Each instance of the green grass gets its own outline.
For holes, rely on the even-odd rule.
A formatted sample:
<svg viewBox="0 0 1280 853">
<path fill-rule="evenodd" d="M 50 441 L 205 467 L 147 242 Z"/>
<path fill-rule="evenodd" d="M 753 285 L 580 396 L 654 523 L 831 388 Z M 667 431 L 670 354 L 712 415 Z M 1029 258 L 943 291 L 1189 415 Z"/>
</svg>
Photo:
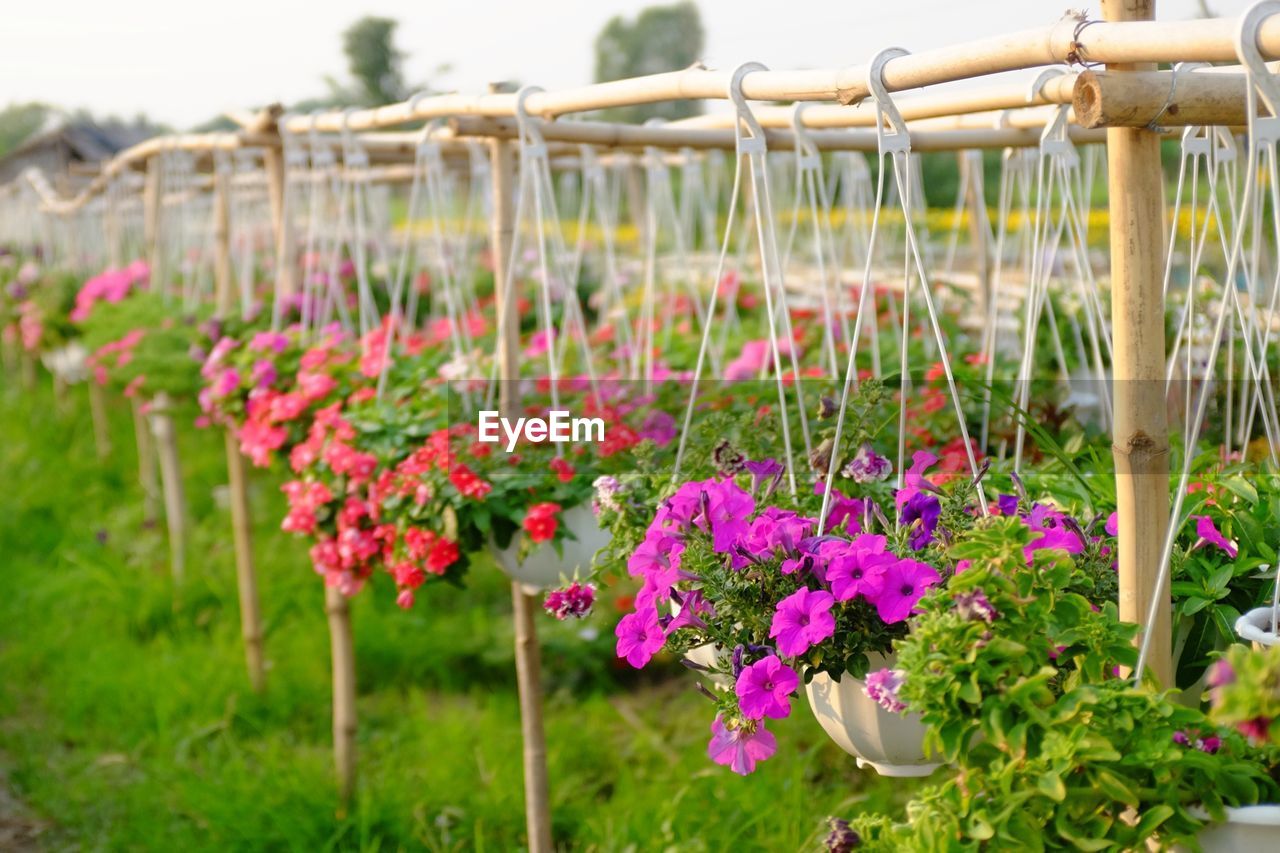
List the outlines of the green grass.
<svg viewBox="0 0 1280 853">
<path fill-rule="evenodd" d="M 321 584 L 307 564 L 303 543 L 277 531 L 283 505 L 275 475 L 254 471 L 255 542 L 270 666 L 268 691 L 261 698 L 249 691 L 240 642 L 229 520 L 213 493 L 226 478 L 219 436 L 183 428 L 182 450 L 193 525 L 187 583 L 177 591 L 169 579 L 163 527 L 144 528 L 131 421 L 123 400 L 111 400 L 113 458 L 104 464 L 95 459 L 85 389 L 77 386 L 59 412 L 43 373 L 40 388 L 24 392 L 9 373 L 0 380 L 0 756 L 16 795 L 51 826 L 41 838 L 50 849 L 211 850 L 512 850 L 524 846 L 520 733 L 511 645 L 509 586 L 487 562 L 474 566 L 468 589 L 431 589 L 408 614 L 396 609 L 390 588 L 379 584 L 359 595 L 353 606 L 359 684 L 359 788 L 348 814 L 338 815 L 330 747 L 328 640 Z M 601 613 L 584 626 L 541 620 L 554 832 L 558 846 L 579 850 L 813 850 L 826 815 L 895 807 L 913 788 L 863 773 L 825 737 L 804 706 L 776 727 L 780 754 L 742 779 L 704 758 L 711 708 L 692 688 L 693 676 L 674 664 L 644 678 L 619 670 L 610 650 L 613 614 Z"/>
</svg>

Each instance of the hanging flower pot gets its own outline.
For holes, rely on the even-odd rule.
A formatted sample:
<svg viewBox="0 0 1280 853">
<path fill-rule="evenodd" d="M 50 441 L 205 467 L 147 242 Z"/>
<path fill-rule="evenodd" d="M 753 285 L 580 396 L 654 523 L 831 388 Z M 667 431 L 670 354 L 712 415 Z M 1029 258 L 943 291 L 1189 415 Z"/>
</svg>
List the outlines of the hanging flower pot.
<svg viewBox="0 0 1280 853">
<path fill-rule="evenodd" d="M 926 730 L 917 714 L 892 714 L 866 695 L 865 680 L 847 675 L 836 682 L 824 673 L 818 673 L 806 686 L 806 695 L 813 713 L 827 734 L 844 750 L 854 756 L 859 767 L 869 766 L 881 775 L 891 777 L 921 777 L 931 774 L 940 764 L 926 756 L 922 745 Z M 895 664 L 892 656 L 869 654 L 872 671 Z"/>
<path fill-rule="evenodd" d="M 1253 643 L 1256 647 L 1280 645 L 1280 634 L 1276 630 L 1277 620 L 1276 609 L 1270 606 L 1266 606 L 1251 610 L 1240 617 L 1235 624 L 1235 630 L 1242 640 Z"/>
<path fill-rule="evenodd" d="M 1273 853 L 1280 848 L 1280 805 L 1257 805 L 1237 808 L 1226 808 L 1226 821 L 1211 825 L 1199 833 L 1196 840 L 1206 853 Z"/>
<path fill-rule="evenodd" d="M 588 572 L 595 553 L 609 543 L 610 533 L 601 529 L 589 505 L 580 505 L 564 511 L 559 520 L 573 537 L 561 540 L 562 553 L 557 553 L 556 548 L 549 542 L 534 546 L 522 560 L 520 556 L 521 544 L 527 533 L 517 530 L 507 548 L 499 548 L 491 541 L 489 548 L 500 568 L 514 580 L 532 588 L 541 589 L 557 586 L 563 578 L 571 578 Z"/>
</svg>

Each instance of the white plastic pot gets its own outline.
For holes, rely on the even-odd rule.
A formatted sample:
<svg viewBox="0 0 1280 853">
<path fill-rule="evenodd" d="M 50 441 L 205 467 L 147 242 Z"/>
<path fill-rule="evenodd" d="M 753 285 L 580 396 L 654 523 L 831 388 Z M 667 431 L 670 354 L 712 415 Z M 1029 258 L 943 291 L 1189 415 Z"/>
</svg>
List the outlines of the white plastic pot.
<svg viewBox="0 0 1280 853">
<path fill-rule="evenodd" d="M 1240 617 L 1235 624 L 1235 631 L 1241 639 L 1259 646 L 1272 646 L 1280 644 L 1280 635 L 1273 631 L 1275 610 L 1269 605 L 1251 610 Z"/>
<path fill-rule="evenodd" d="M 924 754 L 923 743 L 926 730 L 917 714 L 892 714 L 865 695 L 864 681 L 847 674 L 837 682 L 820 672 L 805 688 L 811 709 L 826 733 L 844 750 L 854 756 L 859 767 L 869 766 L 884 777 L 920 777 L 930 775 L 940 764 Z M 870 671 L 893 666 L 894 658 L 872 653 Z"/>
<path fill-rule="evenodd" d="M 1205 853 L 1275 853 L 1280 850 L 1280 805 L 1258 805 L 1238 808 L 1227 808 L 1227 821 L 1209 826 L 1198 834 L 1197 839 Z"/>
<path fill-rule="evenodd" d="M 588 573 L 595 553 L 610 542 L 611 534 L 600 528 L 594 515 L 588 505 L 581 505 L 564 511 L 559 520 L 577 539 L 565 539 L 562 543 L 563 556 L 557 553 L 552 544 L 544 543 L 532 549 L 523 561 L 519 559 L 519 551 L 525 532 L 518 529 L 507 548 L 499 549 L 491 542 L 489 548 L 500 568 L 514 580 L 536 590 L 558 586 L 563 578 L 571 579 Z"/>
</svg>

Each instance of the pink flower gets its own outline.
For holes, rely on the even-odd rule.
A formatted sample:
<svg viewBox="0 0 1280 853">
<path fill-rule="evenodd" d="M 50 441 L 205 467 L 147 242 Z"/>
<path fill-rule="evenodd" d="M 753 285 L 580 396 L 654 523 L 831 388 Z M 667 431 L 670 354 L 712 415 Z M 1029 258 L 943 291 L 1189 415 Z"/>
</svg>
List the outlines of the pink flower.
<svg viewBox="0 0 1280 853">
<path fill-rule="evenodd" d="M 1218 531 L 1212 519 L 1207 515 L 1197 516 L 1196 532 L 1199 539 L 1197 547 L 1201 544 L 1212 544 L 1227 553 L 1229 557 L 1234 559 L 1238 553 L 1238 549 Z"/>
<path fill-rule="evenodd" d="M 775 655 L 771 655 L 742 669 L 735 683 L 735 690 L 743 716 L 750 720 L 760 720 L 766 717 L 780 719 L 789 716 L 791 709 L 789 696 L 797 690 L 799 683 L 798 675 Z"/>
<path fill-rule="evenodd" d="M 778 650 L 784 655 L 791 657 L 804 653 L 813 645 L 833 636 L 835 628 L 835 620 L 830 611 L 834 603 L 833 595 L 825 591 L 816 591 L 803 587 L 778 603 L 771 625 L 770 637 L 777 639 Z"/>
<path fill-rule="evenodd" d="M 867 674 L 864 685 L 864 694 L 890 713 L 901 713 L 906 710 L 907 706 L 899 697 L 899 690 L 904 680 L 902 671 L 886 668 Z"/>
<path fill-rule="evenodd" d="M 879 616 L 885 623 L 892 624 L 903 621 L 911 614 L 916 604 L 927 589 L 941 581 L 938 573 L 927 564 L 904 558 L 888 566 L 882 579 L 881 589 L 874 601 Z"/>
<path fill-rule="evenodd" d="M 616 653 L 619 658 L 624 658 L 634 668 L 643 668 L 663 645 L 665 637 L 656 610 L 652 607 L 646 607 L 643 612 L 638 611 L 624 616 L 615 628 L 615 634 L 617 638 Z"/>
<path fill-rule="evenodd" d="M 707 752 L 709 758 L 719 765 L 726 766 L 739 775 L 747 775 L 753 772 L 757 762 L 766 760 L 776 752 L 776 741 L 773 735 L 765 729 L 763 723 L 754 723 L 746 721 L 731 723 L 732 728 L 726 726 L 718 714 L 711 726 L 712 735 Z"/>
<path fill-rule="evenodd" d="M 850 551 L 832 558 L 827 568 L 827 579 L 836 601 L 847 601 L 859 596 L 872 601 L 880 592 L 887 567 L 895 562 L 894 555 L 868 549 Z"/>
</svg>

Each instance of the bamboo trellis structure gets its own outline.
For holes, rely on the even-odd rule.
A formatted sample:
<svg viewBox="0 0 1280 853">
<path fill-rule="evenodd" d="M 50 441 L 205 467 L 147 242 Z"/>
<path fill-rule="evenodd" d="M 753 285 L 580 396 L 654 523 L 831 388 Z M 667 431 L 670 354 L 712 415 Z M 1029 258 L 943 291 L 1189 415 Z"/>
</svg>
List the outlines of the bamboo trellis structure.
<svg viewBox="0 0 1280 853">
<path fill-rule="evenodd" d="M 684 99 L 727 101 L 735 88 L 745 100 L 805 103 L 806 108 L 757 104 L 751 108 L 767 150 L 791 150 L 804 138 L 821 152 L 885 152 L 884 104 L 873 93 L 880 83 L 888 93 L 926 90 L 892 99 L 905 122 L 912 151 L 1036 148 L 1058 115 L 1067 116 L 1066 141 L 1106 144 L 1109 207 L 1114 450 L 1119 511 L 1120 614 L 1150 637 L 1149 667 L 1159 683 L 1172 684 L 1169 591 L 1159 572 L 1169 509 L 1169 434 L 1163 391 L 1166 371 L 1163 280 L 1166 236 L 1159 141 L 1179 127 L 1202 126 L 1242 127 L 1257 109 L 1249 77 L 1238 64 L 1246 47 L 1266 59 L 1280 59 L 1280 8 L 1271 3 L 1237 20 L 1156 22 L 1153 2 L 1102 0 L 1103 21 L 1071 16 L 1038 29 L 994 36 L 931 51 L 890 55 L 883 63 L 804 71 L 747 70 L 737 74 L 703 67 L 554 91 L 421 96 L 379 108 L 290 115 L 276 108 L 240 118 L 239 132 L 161 137 L 128 149 L 111 161 L 74 197 L 60 198 L 44 176 L 32 172 L 0 191 L 0 208 L 27 199 L 31 233 L 44 233 L 84 215 L 104 215 L 114 223 L 123 208 L 113 189 L 127 186 L 140 201 L 147 250 L 155 270 L 164 266 L 160 232 L 166 200 L 160 164 L 164 156 L 183 151 L 210 175 L 197 178 L 193 193 L 211 192 L 215 234 L 214 275 L 219 313 L 235 309 L 230 238 L 233 188 L 260 190 L 266 195 L 279 293 L 288 296 L 299 288 L 298 241 L 288 208 L 288 151 L 357 144 L 369 161 L 342 167 L 376 182 L 413 181 L 416 146 L 430 138 L 456 165 L 466 164 L 476 142 L 486 144 L 491 191 L 490 237 L 502 305 L 512 298 L 501 289 L 515 222 L 516 144 L 524 129 L 534 128 L 557 163 L 567 168 L 581 164 L 580 145 L 623 156 L 650 151 L 741 151 L 740 116 L 729 113 L 643 127 L 576 118 L 602 109 Z M 517 664 L 524 734 L 528 828 L 531 850 L 552 849 L 533 598 L 513 582 Z M 354 701 L 349 615 L 340 594 L 326 603 L 333 632 L 335 728 L 344 793 L 353 785 Z M 242 463 L 232 442 L 227 445 L 247 655 L 254 685 L 261 689 L 263 669 Z M 940 84 L 1047 66 L 1063 72 L 1042 76 L 1034 86 L 990 84 L 964 92 L 935 92 Z M 518 377 L 519 343 L 511 312 L 499 312 L 497 379 Z M 215 164 L 239 151 L 256 163 L 249 174 L 230 174 Z M 1229 63 L 1222 67 L 1156 69 L 1158 63 Z M 514 411 L 513 382 L 503 381 L 501 409 Z M 402 129 L 420 122 L 433 122 L 426 134 Z"/>
</svg>

